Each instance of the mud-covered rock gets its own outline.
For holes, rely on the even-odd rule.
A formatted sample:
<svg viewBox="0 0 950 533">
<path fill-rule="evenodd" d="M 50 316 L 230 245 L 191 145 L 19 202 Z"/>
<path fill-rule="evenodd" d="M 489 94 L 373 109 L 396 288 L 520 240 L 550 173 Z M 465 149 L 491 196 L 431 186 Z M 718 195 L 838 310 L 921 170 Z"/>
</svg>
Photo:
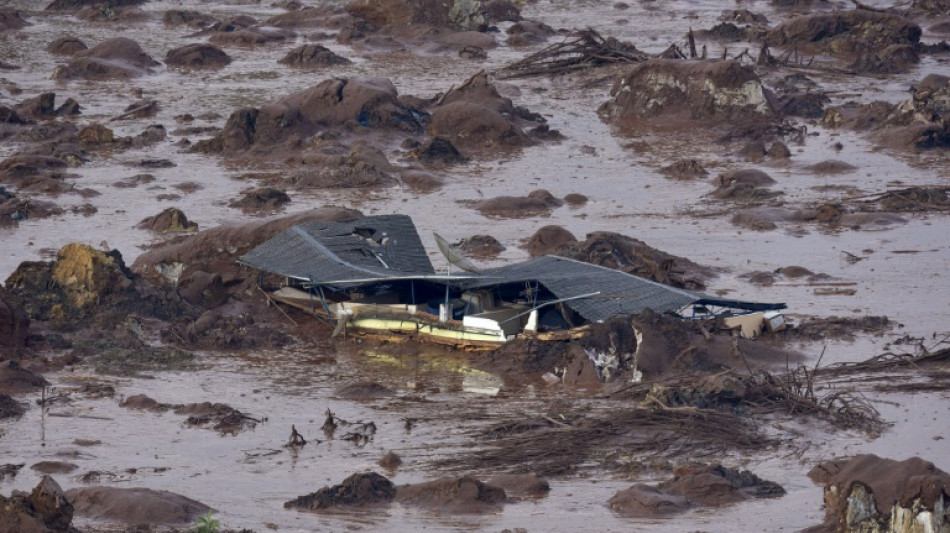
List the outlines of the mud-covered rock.
<svg viewBox="0 0 950 533">
<path fill-rule="evenodd" d="M 143 219 L 136 227 L 148 230 L 158 234 L 179 233 L 193 233 L 198 231 L 198 224 L 188 220 L 187 216 L 178 208 L 171 207 L 165 209 L 160 213 Z"/>
<path fill-rule="evenodd" d="M 292 201 L 285 191 L 271 187 L 261 187 L 242 191 L 240 198 L 229 203 L 229 206 L 240 209 L 246 213 L 272 213 L 280 210 L 285 205 Z"/>
<path fill-rule="evenodd" d="M 30 24 L 25 20 L 19 11 L 8 9 L 2 9 L 0 12 L 0 32 L 4 31 L 19 30 L 24 28 Z"/>
<path fill-rule="evenodd" d="M 14 395 L 32 393 L 50 385 L 48 381 L 39 374 L 23 367 L 15 360 L 9 360 L 0 362 L 0 394 Z"/>
<path fill-rule="evenodd" d="M 378 26 L 388 26 L 412 24 L 425 24 L 440 27 L 451 27 L 452 23 L 449 17 L 449 13 L 454 3 L 441 0 L 412 0 L 408 1 L 392 0 L 353 0 L 346 7 L 347 11 L 351 14 Z"/>
<path fill-rule="evenodd" d="M 621 127 L 645 124 L 655 127 L 681 127 L 685 124 L 713 125 L 725 120 L 733 122 L 758 122 L 775 120 L 777 117 L 754 70 L 735 61 L 706 61 L 650 60 L 637 65 L 615 83 L 611 91 L 612 98 L 598 109 L 602 118 Z"/>
<path fill-rule="evenodd" d="M 91 519 L 115 521 L 131 525 L 145 524 L 160 525 L 179 525 L 192 524 L 196 518 L 212 509 L 206 505 L 181 495 L 167 491 L 135 487 L 131 488 L 123 488 L 107 486 L 97 486 L 70 489 L 65 494 L 74 507 L 76 515 Z"/>
<path fill-rule="evenodd" d="M 234 29 L 228 29 L 227 25 L 223 23 L 221 25 L 217 25 L 209 38 L 209 42 L 214 45 L 221 46 L 231 46 L 249 48 L 282 42 L 291 38 L 294 34 L 286 30 L 270 28 L 252 27 L 238 27 Z"/>
<path fill-rule="evenodd" d="M 552 27 L 540 22 L 524 20 L 510 26 L 506 31 L 509 37 L 505 40 L 509 46 L 516 47 L 520 47 L 536 45 L 544 42 L 557 33 Z"/>
<path fill-rule="evenodd" d="M 551 489 L 549 482 L 545 479 L 534 474 L 510 474 L 494 476 L 486 481 L 488 485 L 499 487 L 505 490 L 507 495 L 511 495 L 530 498 L 537 498 L 547 495 Z"/>
<path fill-rule="evenodd" d="M 660 172 L 664 175 L 670 178 L 680 180 L 688 180 L 699 179 L 707 176 L 708 172 L 701 163 L 693 159 L 681 159 L 661 168 Z"/>
<path fill-rule="evenodd" d="M 99 307 L 134 299 L 134 290 L 131 272 L 126 267 L 118 250 L 103 252 L 84 244 L 75 243 L 64 246 L 58 253 L 54 262 L 23 262 L 5 283 L 8 295 L 18 302 L 33 320 L 67 320 L 83 317 L 95 312 Z"/>
<path fill-rule="evenodd" d="M 323 46 L 315 44 L 306 44 L 293 49 L 277 62 L 293 67 L 300 68 L 316 68 L 337 65 L 342 65 L 351 64 L 350 60 L 337 54 Z"/>
<path fill-rule="evenodd" d="M 371 381 L 363 381 L 346 385 L 339 388 L 334 392 L 335 396 L 346 399 L 375 399 L 396 396 L 394 390 L 379 383 Z"/>
<path fill-rule="evenodd" d="M 284 503 L 284 508 L 313 511 L 344 507 L 362 507 L 386 504 L 392 501 L 396 497 L 397 489 L 391 481 L 382 475 L 372 472 L 354 474 L 345 479 L 341 484 L 330 487 L 325 487 L 315 492 Z"/>
<path fill-rule="evenodd" d="M 17 304 L 4 298 L 0 292 L 0 360 L 19 358 L 26 346 L 26 342 L 30 329 L 30 319 L 26 312 Z"/>
<path fill-rule="evenodd" d="M 52 119 L 58 116 L 69 116 L 79 114 L 79 106 L 77 102 L 71 98 L 67 99 L 61 106 L 55 107 L 55 93 L 51 92 L 47 92 L 26 100 L 18 104 L 15 108 L 20 115 L 27 118 L 36 120 L 45 119 Z"/>
<path fill-rule="evenodd" d="M 411 152 L 410 155 L 427 164 L 434 164 L 449 165 L 467 162 L 469 159 L 462 155 L 448 139 L 436 136 L 428 139 L 419 147 Z"/>
<path fill-rule="evenodd" d="M 530 192 L 526 197 L 502 196 L 474 202 L 473 207 L 484 216 L 498 218 L 525 218 L 549 214 L 551 210 L 563 205 L 563 200 L 557 199 L 549 192 L 543 189 Z"/>
<path fill-rule="evenodd" d="M 846 162 L 838 160 L 825 160 L 806 167 L 806 169 L 818 175 L 824 175 L 848 173 L 857 170 L 857 167 Z"/>
<path fill-rule="evenodd" d="M 186 25 L 193 28 L 206 28 L 218 21 L 211 15 L 202 13 L 194 10 L 168 10 L 163 13 L 162 18 L 163 23 L 168 26 L 173 26 Z"/>
<path fill-rule="evenodd" d="M 208 44 L 198 43 L 196 44 L 191 44 L 169 50 L 165 57 L 165 61 L 168 66 L 189 69 L 219 69 L 230 64 L 232 60 L 230 56 L 218 47 Z"/>
<path fill-rule="evenodd" d="M 113 9 L 140 5 L 145 3 L 149 0 L 108 0 L 104 1 L 98 0 L 54 0 L 44 8 L 49 11 L 62 10 L 71 11 L 98 6 L 102 6 L 107 9 Z"/>
<path fill-rule="evenodd" d="M 424 114 L 399 102 L 396 89 L 388 79 L 331 79 L 262 107 L 242 109 L 232 114 L 224 128 L 213 140 L 198 143 L 196 150 L 216 153 L 235 154 L 251 148 L 267 149 L 293 138 L 305 138 L 329 127 L 367 127 L 389 129 L 399 129 L 413 133 L 421 132 L 422 126 L 420 122 Z"/>
<path fill-rule="evenodd" d="M 657 518 L 683 512 L 691 508 L 727 505 L 755 497 L 778 497 L 785 494 L 785 490 L 776 483 L 764 480 L 748 471 L 726 468 L 720 465 L 701 465 L 680 467 L 673 478 L 654 486 L 638 484 L 617 493 L 610 499 L 609 504 L 612 510 L 625 517 L 644 518 Z"/>
<path fill-rule="evenodd" d="M 115 37 L 104 41 L 89 49 L 76 52 L 66 66 L 58 67 L 53 76 L 58 79 L 74 79 L 79 78 L 91 80 L 130 79 L 153 73 L 151 68 L 160 65 L 153 58 L 143 51 L 140 45 L 133 40 L 125 37 Z"/>
<path fill-rule="evenodd" d="M 0 533 L 79 533 L 71 524 L 74 511 L 74 507 L 57 482 L 51 477 L 44 475 L 38 484 L 29 495 L 15 490 L 10 497 L 0 496 Z"/>
<path fill-rule="evenodd" d="M 458 147 L 472 149 L 509 146 L 516 147 L 530 144 L 535 141 L 523 129 L 530 126 L 543 125 L 545 121 L 542 117 L 523 108 L 515 106 L 511 100 L 500 95 L 486 73 L 479 73 L 462 84 L 446 93 L 431 110 L 431 122 L 427 132 L 434 136 L 442 136 Z"/>
<path fill-rule="evenodd" d="M 554 254 L 563 247 L 577 244 L 578 242 L 575 236 L 563 227 L 556 225 L 548 225 L 540 228 L 531 236 L 523 246 L 528 252 L 533 257 L 544 255 Z"/>
<path fill-rule="evenodd" d="M 493 237 L 489 235 L 476 235 L 462 239 L 454 245 L 466 255 L 478 258 L 492 258 L 504 251 L 506 247 Z"/>
<path fill-rule="evenodd" d="M 868 54 L 876 54 L 893 45 L 913 45 L 919 42 L 922 31 L 918 25 L 898 15 L 862 9 L 813 14 L 794 18 L 771 30 L 764 41 L 771 46 L 794 47 L 805 53 L 825 53 L 844 58 L 853 58 Z"/>
<path fill-rule="evenodd" d="M 886 532 L 941 531 L 950 529 L 950 516 L 945 511 L 950 494 L 950 474 L 936 468 L 934 464 L 917 457 L 899 461 L 868 454 L 846 459 L 837 459 L 820 464 L 809 473 L 809 477 L 824 485 L 824 502 L 826 521 L 823 526 L 811 530 L 836 531 L 877 531 Z"/>
<path fill-rule="evenodd" d="M 507 501 L 507 496 L 504 489 L 484 483 L 470 476 L 466 476 L 459 478 L 442 478 L 427 482 L 399 486 L 396 493 L 396 501 L 401 504 L 433 508 L 455 512 L 478 512 L 495 510 Z"/>
<path fill-rule="evenodd" d="M 7 394 L 0 394 L 0 420 L 14 418 L 19 418 L 25 411 L 24 405 L 17 401 Z M 0 480 L 2 480 L 4 474 L 0 472 Z"/>
</svg>

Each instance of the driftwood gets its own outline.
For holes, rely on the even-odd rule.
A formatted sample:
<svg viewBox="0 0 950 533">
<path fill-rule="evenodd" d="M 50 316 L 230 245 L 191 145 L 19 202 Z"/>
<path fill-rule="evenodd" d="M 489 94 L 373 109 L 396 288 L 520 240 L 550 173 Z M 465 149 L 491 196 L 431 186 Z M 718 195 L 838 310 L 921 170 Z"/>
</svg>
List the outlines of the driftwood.
<svg viewBox="0 0 950 533">
<path fill-rule="evenodd" d="M 635 63 L 647 60 L 650 56 L 640 51 L 633 45 L 611 37 L 605 38 L 591 28 L 576 30 L 564 41 L 550 46 L 521 60 L 504 67 L 500 72 L 501 78 L 513 78 L 549 74 L 559 74 L 597 66 L 612 64 Z"/>
<path fill-rule="evenodd" d="M 289 447 L 301 447 L 307 444 L 307 442 L 297 430 L 296 431 L 295 425 L 292 425 L 292 432 L 288 443 L 284 446 Z"/>
</svg>

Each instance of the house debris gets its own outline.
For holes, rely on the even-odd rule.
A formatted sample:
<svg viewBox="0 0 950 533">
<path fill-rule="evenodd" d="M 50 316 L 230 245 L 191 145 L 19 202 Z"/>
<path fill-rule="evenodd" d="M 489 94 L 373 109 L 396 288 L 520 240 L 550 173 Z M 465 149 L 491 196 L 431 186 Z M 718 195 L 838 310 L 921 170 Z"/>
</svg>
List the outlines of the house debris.
<svg viewBox="0 0 950 533">
<path fill-rule="evenodd" d="M 347 332 L 393 340 L 412 338 L 472 349 L 493 348 L 520 336 L 548 340 L 564 340 L 586 336 L 590 325 L 620 315 L 635 315 L 647 309 L 691 319 L 722 317 L 727 327 L 739 328 L 744 337 L 755 337 L 766 328 L 781 329 L 783 304 L 758 303 L 718 298 L 673 287 L 611 269 L 561 257 L 544 256 L 501 267 L 479 270 L 437 236 L 439 247 L 459 272 L 436 273 L 410 217 L 403 215 L 379 215 L 346 222 L 312 222 L 295 226 L 272 238 L 239 259 L 241 264 L 287 278 L 287 284 L 269 295 L 270 299 L 337 321 L 334 335 Z"/>
</svg>

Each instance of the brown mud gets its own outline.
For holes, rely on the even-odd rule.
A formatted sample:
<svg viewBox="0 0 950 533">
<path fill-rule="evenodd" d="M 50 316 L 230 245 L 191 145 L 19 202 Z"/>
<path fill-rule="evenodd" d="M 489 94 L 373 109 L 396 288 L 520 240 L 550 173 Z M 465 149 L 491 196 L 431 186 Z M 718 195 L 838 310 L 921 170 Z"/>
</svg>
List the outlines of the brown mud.
<svg viewBox="0 0 950 533">
<path fill-rule="evenodd" d="M 835 457 L 872 453 L 897 460 L 914 456 L 930 481 L 944 483 L 950 450 L 937 422 L 947 417 L 946 285 L 947 109 L 945 2 L 917 1 L 907 5 L 761 1 L 727 11 L 717 2 L 396 2 L 261 3 L 56 0 L 48 8 L 16 0 L 0 16 L 0 212 L 0 418 L 0 492 L 20 530 L 121 531 L 145 522 L 187 528 L 212 506 L 225 527 L 291 531 L 436 527 L 445 530 L 656 531 L 800 529 L 840 518 L 841 508 L 805 477 L 809 467 Z M 295 223 L 395 212 L 411 214 L 423 237 L 436 230 L 488 266 L 549 252 L 724 297 L 789 303 L 790 327 L 752 342 L 714 322 L 682 322 L 650 313 L 595 325 L 587 338 L 548 344 L 521 341 L 481 356 L 429 346 L 328 338 L 334 326 L 270 304 L 263 293 L 282 281 L 238 266 L 235 258 Z M 882 523 L 907 485 L 885 459 L 827 484 L 866 486 L 860 502 L 883 498 L 867 520 Z M 110 512 L 86 504 L 124 486 L 151 492 L 115 494 Z M 304 507 L 321 512 L 293 513 L 283 503 L 313 491 Z M 683 511 L 660 521 L 632 509 Z M 172 492 L 204 502 L 151 499 Z M 390 480 L 368 473 L 382 463 Z M 913 505 L 934 506 L 930 492 Z M 429 247 L 438 270 L 448 265 Z"/>
</svg>

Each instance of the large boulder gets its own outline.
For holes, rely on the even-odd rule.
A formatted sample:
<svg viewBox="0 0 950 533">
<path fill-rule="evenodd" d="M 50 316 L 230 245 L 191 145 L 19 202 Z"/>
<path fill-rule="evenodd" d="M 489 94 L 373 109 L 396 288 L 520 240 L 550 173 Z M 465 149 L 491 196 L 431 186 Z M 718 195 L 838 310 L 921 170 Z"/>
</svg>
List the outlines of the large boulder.
<svg viewBox="0 0 950 533">
<path fill-rule="evenodd" d="M 58 67 L 54 75 L 58 79 L 72 79 L 79 78 L 93 80 L 128 79 L 138 77 L 152 73 L 152 67 L 160 65 L 153 58 L 143 51 L 140 45 L 132 39 L 121 37 L 115 37 L 104 41 L 89 49 L 76 52 L 67 65 Z"/>
<path fill-rule="evenodd" d="M 899 461 L 868 454 L 846 459 L 838 459 L 825 462 L 815 467 L 808 475 L 815 481 L 824 484 L 824 502 L 826 521 L 822 529 L 829 531 L 885 531 L 889 532 L 950 531 L 950 514 L 946 510 L 950 501 L 950 474 L 939 469 L 932 463 L 917 457 Z"/>
<path fill-rule="evenodd" d="M 336 65 L 342 65 L 351 64 L 350 60 L 335 53 L 323 46 L 315 44 L 305 44 L 291 50 L 284 57 L 277 62 L 298 68 L 318 68 Z"/>
<path fill-rule="evenodd" d="M 612 99 L 602 105 L 598 111 L 604 119 L 618 126 L 645 124 L 654 127 L 682 127 L 695 124 L 711 126 L 723 122 L 755 122 L 770 121 L 777 118 L 760 80 L 752 68 L 735 61 L 689 61 L 657 59 L 638 64 L 616 82 L 611 91 Z"/>
</svg>

